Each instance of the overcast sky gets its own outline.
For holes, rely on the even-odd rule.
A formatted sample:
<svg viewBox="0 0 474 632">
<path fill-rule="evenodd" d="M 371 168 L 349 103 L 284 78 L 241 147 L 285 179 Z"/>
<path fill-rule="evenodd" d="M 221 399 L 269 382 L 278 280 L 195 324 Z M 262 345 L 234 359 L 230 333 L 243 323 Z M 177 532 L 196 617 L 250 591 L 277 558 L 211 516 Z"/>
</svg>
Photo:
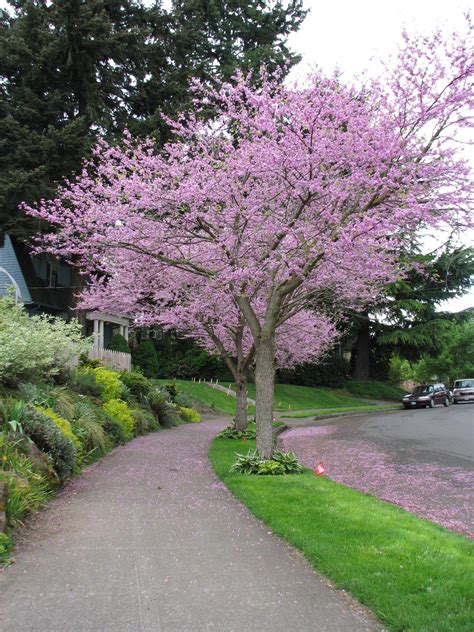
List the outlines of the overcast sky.
<svg viewBox="0 0 474 632">
<path fill-rule="evenodd" d="M 305 0 L 305 5 L 310 11 L 301 29 L 290 37 L 291 48 L 302 55 L 302 61 L 292 72 L 292 76 L 305 75 L 315 64 L 330 73 L 336 66 L 348 78 L 365 71 L 377 73 L 380 68 L 379 59 L 386 59 L 397 47 L 401 39 L 400 34 L 405 27 L 409 32 L 418 31 L 426 34 L 440 27 L 451 31 L 461 27 L 464 20 L 463 15 L 472 5 L 472 1 L 464 0 L 398 0 L 391 2 L 380 0 L 334 0 L 330 3 L 319 0 Z M 455 311 L 474 306 L 474 289 L 469 294 L 441 305 L 440 309 Z M 474 233 L 464 237 L 464 243 L 472 245 L 474 241 Z M 471 155 L 474 163 L 474 150 Z M 434 244 L 430 241 L 430 250 Z"/>
</svg>

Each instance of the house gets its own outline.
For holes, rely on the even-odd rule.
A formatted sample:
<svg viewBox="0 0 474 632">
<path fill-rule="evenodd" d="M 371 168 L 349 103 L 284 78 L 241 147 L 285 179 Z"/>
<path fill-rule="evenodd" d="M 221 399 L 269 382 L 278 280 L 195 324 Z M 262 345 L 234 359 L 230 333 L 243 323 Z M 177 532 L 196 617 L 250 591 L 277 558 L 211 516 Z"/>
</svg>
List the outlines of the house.
<svg viewBox="0 0 474 632">
<path fill-rule="evenodd" d="M 12 286 L 18 301 L 21 300 L 29 314 L 45 314 L 68 319 L 75 315 L 82 321 L 85 335 L 94 335 L 94 347 L 90 355 L 107 365 L 120 369 L 130 369 L 131 363 L 130 354 L 109 351 L 107 347 L 115 333 L 120 333 L 128 342 L 131 319 L 97 311 L 80 311 L 75 309 L 75 295 L 84 281 L 75 268 L 46 254 L 31 255 L 27 246 L 6 234 L 0 233 L 0 297 L 5 295 Z"/>
</svg>

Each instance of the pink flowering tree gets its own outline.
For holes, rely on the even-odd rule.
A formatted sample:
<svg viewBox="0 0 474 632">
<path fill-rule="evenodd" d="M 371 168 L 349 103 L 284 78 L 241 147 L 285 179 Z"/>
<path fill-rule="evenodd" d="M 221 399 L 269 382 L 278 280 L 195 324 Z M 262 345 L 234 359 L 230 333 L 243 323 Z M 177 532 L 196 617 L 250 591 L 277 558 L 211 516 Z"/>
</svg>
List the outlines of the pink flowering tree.
<svg viewBox="0 0 474 632">
<path fill-rule="evenodd" d="M 156 263 L 143 256 L 132 252 L 127 275 L 122 275 L 118 269 L 107 279 L 97 280 L 83 292 L 80 307 L 98 309 L 133 316 L 136 325 L 158 325 L 195 340 L 210 353 L 220 355 L 233 375 L 236 385 L 236 428 L 242 432 L 247 426 L 248 373 L 255 359 L 255 345 L 248 326 L 228 293 L 224 292 L 221 285 L 212 286 L 206 281 L 189 274 L 185 284 L 182 270 L 170 269 L 160 285 L 160 270 L 155 270 Z M 333 321 L 338 320 L 306 309 L 294 314 L 278 328 L 276 335 L 276 365 L 280 368 L 291 368 L 299 364 L 318 361 L 331 347 L 339 335 Z M 264 303 L 262 298 L 261 309 Z"/>
<path fill-rule="evenodd" d="M 328 294 L 342 306 L 360 307 L 376 299 L 383 285 L 401 275 L 396 252 L 422 228 L 435 231 L 448 227 L 461 229 L 472 223 L 472 194 L 469 169 L 456 142 L 459 132 L 472 124 L 472 28 L 467 19 L 468 33 L 406 39 L 397 57 L 381 79 L 364 85 L 345 83 L 338 77 L 315 72 L 303 86 L 287 87 L 264 75 L 257 89 L 243 75 L 214 91 L 196 86 L 196 111 L 212 102 L 218 118 L 209 125 L 196 116 L 181 117 L 174 127 L 177 138 L 162 151 L 155 150 L 152 140 L 138 145 L 127 134 L 121 147 L 100 146 L 78 179 L 60 188 L 57 198 L 29 211 L 53 224 L 56 229 L 43 246 L 84 266 L 126 280 L 135 254 L 147 259 L 162 282 L 171 271 L 182 276 L 182 293 L 189 291 L 189 278 L 225 295 L 251 336 L 255 359 L 257 446 L 261 459 L 272 454 L 272 407 L 279 328 Z"/>
</svg>

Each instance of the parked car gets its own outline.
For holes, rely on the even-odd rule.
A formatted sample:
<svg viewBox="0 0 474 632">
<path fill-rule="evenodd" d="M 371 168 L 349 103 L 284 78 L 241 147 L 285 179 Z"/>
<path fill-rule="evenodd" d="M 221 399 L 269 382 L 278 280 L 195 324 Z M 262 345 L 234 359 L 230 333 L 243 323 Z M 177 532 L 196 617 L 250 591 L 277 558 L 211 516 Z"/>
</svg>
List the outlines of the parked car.
<svg viewBox="0 0 474 632">
<path fill-rule="evenodd" d="M 433 407 L 438 404 L 443 404 L 446 408 L 450 403 L 450 393 L 447 387 L 441 383 L 435 383 L 431 384 L 426 384 L 418 386 L 414 389 L 413 393 L 403 397 L 402 402 L 403 405 L 406 409 L 420 407 Z"/>
<path fill-rule="evenodd" d="M 457 404 L 461 402 L 474 402 L 474 378 L 464 378 L 462 379 L 455 380 L 452 391 L 453 393 L 453 403 Z"/>
</svg>

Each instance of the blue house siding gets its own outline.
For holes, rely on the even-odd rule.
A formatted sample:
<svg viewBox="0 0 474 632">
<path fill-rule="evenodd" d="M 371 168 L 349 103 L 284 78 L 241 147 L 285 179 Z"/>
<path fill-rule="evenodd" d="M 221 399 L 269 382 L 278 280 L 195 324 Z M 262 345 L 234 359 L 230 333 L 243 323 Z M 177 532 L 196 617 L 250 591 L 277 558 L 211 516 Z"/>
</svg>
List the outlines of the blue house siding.
<svg viewBox="0 0 474 632">
<path fill-rule="evenodd" d="M 30 304 L 33 302 L 22 272 L 14 249 L 10 238 L 8 235 L 4 235 L 4 241 L 3 246 L 0 246 L 0 267 L 7 271 L 15 280 L 18 285 L 20 292 L 22 301 L 26 304 Z M 0 296 L 4 296 L 12 285 L 11 278 L 0 269 Z"/>
</svg>

